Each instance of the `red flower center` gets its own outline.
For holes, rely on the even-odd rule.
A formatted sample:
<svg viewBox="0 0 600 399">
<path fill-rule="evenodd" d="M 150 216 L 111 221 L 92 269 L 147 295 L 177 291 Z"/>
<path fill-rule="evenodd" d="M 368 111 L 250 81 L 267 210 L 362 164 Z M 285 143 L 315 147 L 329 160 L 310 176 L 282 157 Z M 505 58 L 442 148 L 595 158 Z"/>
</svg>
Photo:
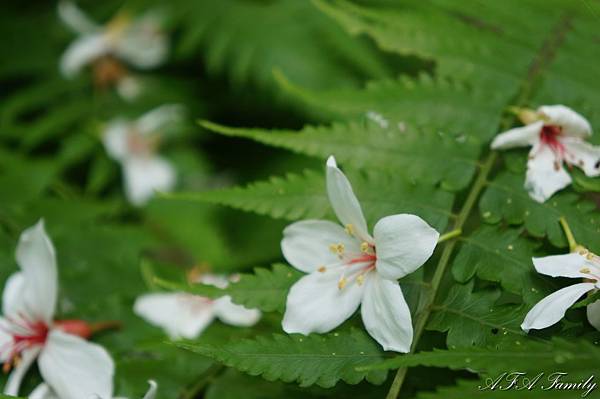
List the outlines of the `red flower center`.
<svg viewBox="0 0 600 399">
<path fill-rule="evenodd" d="M 6 373 L 16 364 L 20 361 L 20 354 L 25 350 L 37 346 L 42 346 L 46 341 L 49 332 L 49 328 L 45 322 L 41 321 L 30 321 L 20 315 L 18 319 L 6 317 L 6 319 L 11 325 L 0 326 L 4 331 L 12 336 L 12 341 L 0 348 L 0 353 L 8 352 L 7 359 L 3 366 L 3 371 Z"/>
<path fill-rule="evenodd" d="M 564 145 L 560 142 L 559 138 L 562 134 L 562 127 L 555 125 L 544 125 L 540 132 L 540 139 L 543 144 L 547 145 L 558 155 L 563 155 L 565 150 Z"/>
</svg>

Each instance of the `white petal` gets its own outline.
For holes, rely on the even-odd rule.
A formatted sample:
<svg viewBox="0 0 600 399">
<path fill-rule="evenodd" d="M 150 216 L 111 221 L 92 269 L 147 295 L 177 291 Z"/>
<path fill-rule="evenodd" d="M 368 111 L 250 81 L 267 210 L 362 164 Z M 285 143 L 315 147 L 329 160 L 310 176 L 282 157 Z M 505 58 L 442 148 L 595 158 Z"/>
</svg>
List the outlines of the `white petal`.
<svg viewBox="0 0 600 399">
<path fill-rule="evenodd" d="M 157 384 L 155 381 L 151 380 L 149 380 L 148 383 L 150 384 L 150 388 L 149 389 L 143 398 L 144 399 L 154 399 L 156 395 L 157 389 Z"/>
<path fill-rule="evenodd" d="M 214 305 L 210 300 L 182 293 L 153 293 L 140 296 L 136 300 L 134 306 L 134 312 L 148 322 L 163 329 L 172 339 L 186 338 L 191 339 L 197 338 L 202 331 L 211 323 L 214 317 Z"/>
<path fill-rule="evenodd" d="M 10 355 L 10 351 L 11 345 L 13 341 L 12 335 L 8 334 L 5 330 L 5 326 L 9 323 L 5 318 L 0 317 L 0 363 L 3 363 L 9 359 Z"/>
<path fill-rule="evenodd" d="M 99 57 L 109 52 L 110 49 L 109 44 L 106 40 L 105 37 L 99 34 L 91 34 L 89 35 L 84 35 L 73 42 L 67 49 L 62 56 L 60 62 L 60 68 L 63 75 L 68 78 L 71 78 L 81 71 L 81 69 Z"/>
<path fill-rule="evenodd" d="M 396 280 L 414 271 L 424 264 L 432 254 L 437 244 L 439 233 L 418 216 L 407 214 L 400 214 L 381 218 L 374 227 L 374 235 L 377 258 L 376 264 L 377 272 L 384 278 Z"/>
<path fill-rule="evenodd" d="M 88 342 L 81 338 L 55 329 L 50 332 L 45 346 L 41 354 L 38 362 L 41 374 L 45 381 L 61 399 L 81 399 L 97 395 L 103 398 L 112 398 L 113 390 L 114 363 L 107 351 L 99 345 Z"/>
<path fill-rule="evenodd" d="M 368 233 L 367 225 L 359 203 L 353 191 L 350 183 L 342 171 L 338 168 L 334 157 L 330 156 L 327 162 L 326 182 L 328 195 L 330 203 L 335 213 L 340 221 L 344 226 L 351 225 L 359 238 L 372 243 L 372 239 Z"/>
<path fill-rule="evenodd" d="M 54 247 L 44 228 L 44 224 L 41 219 L 37 224 L 29 228 L 22 233 L 16 251 L 16 259 L 23 272 L 25 279 L 23 298 L 27 311 L 26 315 L 36 320 L 43 320 L 49 324 L 53 319 L 56 305 L 58 285 L 58 281 L 55 252 Z"/>
<path fill-rule="evenodd" d="M 413 337 L 413 330 L 410 311 L 398 283 L 393 281 L 382 278 L 376 273 L 371 273 L 367 280 L 361 307 L 361 312 L 364 325 L 369 333 L 384 349 L 405 353 L 409 352 Z"/>
<path fill-rule="evenodd" d="M 171 124 L 178 123 L 182 118 L 183 114 L 183 110 L 182 106 L 174 104 L 168 104 L 156 108 L 146 113 L 139 118 L 136 123 L 138 129 L 142 134 L 155 133 L 161 133 L 161 130 L 167 128 Z"/>
<path fill-rule="evenodd" d="M 498 149 L 503 150 L 518 147 L 530 146 L 539 141 L 539 137 L 543 124 L 542 120 L 534 123 L 521 127 L 511 129 L 496 136 L 491 145 L 491 149 Z"/>
<path fill-rule="evenodd" d="M 360 244 L 356 239 L 352 237 L 339 225 L 330 221 L 314 220 L 306 220 L 291 224 L 284 229 L 281 244 L 282 253 L 285 258 L 291 265 L 300 270 L 309 273 L 315 271 L 321 266 L 334 264 L 339 262 L 338 256 L 329 249 L 330 244 L 343 244 L 346 250 L 348 250 L 360 253 Z"/>
<path fill-rule="evenodd" d="M 586 258 L 578 253 L 568 253 L 570 254 L 549 256 L 538 258 L 532 258 L 533 263 L 535 268 L 538 273 L 555 277 L 586 278 L 587 276 L 579 271 L 586 266 L 587 262 Z"/>
<path fill-rule="evenodd" d="M 61 399 L 56 396 L 56 395 L 47 384 L 43 383 L 40 383 L 28 397 L 28 399 Z"/>
<path fill-rule="evenodd" d="M 128 138 L 130 130 L 132 127 L 130 123 L 123 119 L 116 119 L 108 123 L 102 135 L 102 141 L 109 156 L 115 160 L 120 161 L 124 161 L 130 154 L 128 143 Z"/>
<path fill-rule="evenodd" d="M 571 183 L 571 177 L 565 170 L 562 164 L 557 164 L 556 156 L 548 145 L 535 145 L 530 152 L 530 158 L 527 164 L 527 171 L 526 175 L 525 188 L 529 193 L 530 197 L 538 202 L 542 203 L 550 197 L 556 192 L 567 186 Z"/>
<path fill-rule="evenodd" d="M 3 315 L 12 316 L 27 312 L 23 294 L 25 287 L 25 279 L 23 271 L 12 274 L 6 281 L 2 297 L 2 301 Z"/>
<path fill-rule="evenodd" d="M 127 159 L 124 163 L 124 168 L 126 192 L 128 198 L 131 203 L 135 205 L 143 205 L 154 195 L 155 191 L 169 191 L 174 187 L 176 178 L 175 171 L 171 164 L 163 158 L 155 156 L 156 157 L 135 157 Z"/>
<path fill-rule="evenodd" d="M 125 60 L 136 67 L 144 69 L 156 67 L 166 60 L 168 52 L 168 42 L 166 37 L 162 31 L 159 23 L 155 16 L 149 15 L 135 21 L 124 31 L 115 44 L 115 52 L 119 58 Z"/>
<path fill-rule="evenodd" d="M 4 390 L 4 394 L 8 395 L 17 396 L 19 391 L 20 386 L 23 378 L 37 357 L 41 350 L 41 347 L 34 347 L 29 349 L 23 350 L 21 354 L 21 361 L 14 368 L 10 374 L 6 383 Z"/>
<path fill-rule="evenodd" d="M 542 113 L 548 117 L 549 121 L 548 123 L 561 126 L 563 133 L 570 136 L 583 137 L 589 137 L 592 133 L 592 129 L 587 119 L 570 108 L 563 105 L 552 105 L 548 106 L 542 106 L 538 108 L 538 111 Z"/>
<path fill-rule="evenodd" d="M 58 14 L 63 23 L 76 33 L 81 34 L 88 34 L 98 30 L 99 29 L 98 25 L 89 19 L 85 13 L 72 2 L 64 0 L 58 2 Z"/>
<path fill-rule="evenodd" d="M 261 312 L 256 309 L 249 309 L 241 305 L 234 304 L 229 296 L 219 298 L 215 302 L 215 315 L 223 322 L 232 325 L 241 327 L 252 326 L 260 320 Z"/>
<path fill-rule="evenodd" d="M 569 139 L 566 139 L 562 141 L 566 148 L 566 157 L 569 162 L 583 170 L 586 175 L 590 177 L 595 177 L 600 175 L 600 147 L 596 147 L 577 138 L 573 138 Z"/>
<path fill-rule="evenodd" d="M 588 305 L 586 309 L 587 317 L 589 322 L 592 326 L 598 330 L 600 330 L 600 300 L 598 300 Z"/>
<path fill-rule="evenodd" d="M 323 333 L 330 331 L 348 319 L 356 310 L 360 303 L 364 289 L 364 284 L 360 287 L 355 281 L 342 289 L 337 288 L 343 266 L 337 268 L 329 269 L 324 272 L 314 272 L 303 277 L 291 287 L 287 299 L 285 312 L 282 324 L 284 331 L 291 333 L 309 334 L 314 332 Z"/>
<path fill-rule="evenodd" d="M 214 286 L 222 289 L 226 288 L 229 284 L 229 280 L 223 275 L 214 274 L 208 273 L 204 273 L 199 276 L 198 282 L 205 284 Z"/>
<path fill-rule="evenodd" d="M 556 323 L 564 317 L 566 310 L 578 300 L 581 296 L 595 287 L 594 283 L 581 283 L 563 288 L 555 292 L 544 298 L 531 309 L 526 316 L 521 327 L 526 333 L 531 329 L 542 329 L 550 326 Z"/>
</svg>

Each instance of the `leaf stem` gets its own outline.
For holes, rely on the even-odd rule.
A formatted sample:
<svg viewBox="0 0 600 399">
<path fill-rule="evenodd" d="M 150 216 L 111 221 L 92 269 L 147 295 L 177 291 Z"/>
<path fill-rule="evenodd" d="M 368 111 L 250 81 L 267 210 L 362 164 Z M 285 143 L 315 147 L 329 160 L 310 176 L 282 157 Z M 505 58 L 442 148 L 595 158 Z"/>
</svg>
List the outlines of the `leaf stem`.
<svg viewBox="0 0 600 399">
<path fill-rule="evenodd" d="M 567 239 L 569 246 L 570 252 L 574 252 L 576 249 L 578 244 L 577 243 L 567 221 L 564 217 L 561 216 L 559 220 L 559 221 Z"/>
<path fill-rule="evenodd" d="M 411 350 L 413 352 L 425 328 L 427 322 L 440 285 L 457 241 L 451 241 L 444 249 L 441 255 L 440 260 L 431 281 L 431 289 L 425 308 L 416 318 L 413 341 Z M 440 237 L 440 241 L 446 235 L 452 235 L 456 236 L 461 233 L 454 233 L 458 231 L 462 232 L 462 229 L 476 202 L 476 201 L 485 185 L 489 174 L 496 160 L 497 152 L 491 152 L 486 159 L 482 166 L 471 190 L 468 195 L 455 223 L 454 230 Z M 397 399 L 407 373 L 407 368 L 399 368 L 385 399 Z"/>
<path fill-rule="evenodd" d="M 462 234 L 462 229 L 460 228 L 458 228 L 451 231 L 440 236 L 438 240 L 438 244 L 442 243 L 446 241 L 459 236 Z"/>
</svg>

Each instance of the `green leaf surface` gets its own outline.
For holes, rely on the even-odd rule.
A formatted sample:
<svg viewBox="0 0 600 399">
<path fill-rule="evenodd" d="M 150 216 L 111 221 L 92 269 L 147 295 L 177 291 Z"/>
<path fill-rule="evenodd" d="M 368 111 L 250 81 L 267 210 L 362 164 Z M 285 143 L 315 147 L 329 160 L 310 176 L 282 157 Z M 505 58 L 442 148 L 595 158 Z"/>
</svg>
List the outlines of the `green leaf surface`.
<svg viewBox="0 0 600 399">
<path fill-rule="evenodd" d="M 363 331 L 353 329 L 346 332 L 338 332 L 325 335 L 312 334 L 308 336 L 275 334 L 270 337 L 258 337 L 252 340 L 233 341 L 227 345 L 211 345 L 199 343 L 178 343 L 177 346 L 217 360 L 229 366 L 252 375 L 259 375 L 270 381 L 280 380 L 286 382 L 295 382 L 304 387 L 315 384 L 325 388 L 334 386 L 340 380 L 350 384 L 356 384 L 365 379 L 373 383 L 380 384 L 385 380 L 386 372 L 358 372 L 355 368 L 386 357 L 377 344 Z"/>
<path fill-rule="evenodd" d="M 502 291 L 491 289 L 473 292 L 473 282 L 465 285 L 454 285 L 444 300 L 439 304 L 434 304 L 432 315 L 428 322 L 427 329 L 436 331 L 447 332 L 447 345 L 451 348 L 475 346 L 476 347 L 488 346 L 508 336 L 519 336 L 524 334 L 520 327 L 525 315 L 525 309 L 521 306 L 510 304 L 496 305 Z"/>
</svg>

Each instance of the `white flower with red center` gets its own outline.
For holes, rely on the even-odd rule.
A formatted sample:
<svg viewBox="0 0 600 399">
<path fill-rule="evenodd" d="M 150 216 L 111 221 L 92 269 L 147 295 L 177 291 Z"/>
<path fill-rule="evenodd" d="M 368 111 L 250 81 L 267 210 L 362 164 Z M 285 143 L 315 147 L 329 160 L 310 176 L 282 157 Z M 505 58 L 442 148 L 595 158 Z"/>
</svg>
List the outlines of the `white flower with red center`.
<svg viewBox="0 0 600 399">
<path fill-rule="evenodd" d="M 291 265 L 308 274 L 293 285 L 288 295 L 283 324 L 285 332 L 306 334 L 329 332 L 347 319 L 361 306 L 362 320 L 369 334 L 386 350 L 409 352 L 413 336 L 413 330 L 410 312 L 397 280 L 413 272 L 425 263 L 434 251 L 439 236 L 438 232 L 417 216 L 409 214 L 400 214 L 384 217 L 375 224 L 372 237 L 368 232 L 367 225 L 358 201 L 347 178 L 337 166 L 334 158 L 330 157 L 327 163 L 327 190 L 330 203 L 341 224 L 323 220 L 307 220 L 294 223 L 284 229 L 284 237 L 281 244 L 283 255 Z"/>
<path fill-rule="evenodd" d="M 532 146 L 528 159 L 525 187 L 531 197 L 538 202 L 543 202 L 549 198 L 555 193 L 571 183 L 571 177 L 564 167 L 564 163 L 570 168 L 577 165 L 587 176 L 594 177 L 600 175 L 600 148 L 593 146 L 583 140 L 592 134 L 591 126 L 585 118 L 568 107 L 562 105 L 540 106 L 537 111 L 521 110 L 519 116 L 527 125 L 523 127 L 515 128 L 500 134 L 494 139 L 491 145 L 491 149 L 506 149 L 527 146 Z"/>
<path fill-rule="evenodd" d="M 160 20 L 156 14 L 150 13 L 134 19 L 123 13 L 118 15 L 105 26 L 100 26 L 92 21 L 73 3 L 69 1 L 60 1 L 58 7 L 58 13 L 64 24 L 80 36 L 67 49 L 60 60 L 60 68 L 63 75 L 68 78 L 75 77 L 86 65 L 93 65 L 96 84 L 103 87 L 116 84 L 118 91 L 126 98 L 135 97 L 139 89 L 137 82 L 127 70 L 126 64 L 141 69 L 149 69 L 157 66 L 165 61 L 168 51 L 168 41 L 161 28 Z"/>
<path fill-rule="evenodd" d="M 77 399 L 86 398 L 93 394 L 100 394 L 108 397 L 112 395 L 114 364 L 108 353 L 101 346 L 85 341 L 95 328 L 82 321 L 54 321 L 58 287 L 57 271 L 54 247 L 45 231 L 41 220 L 34 226 L 24 231 L 21 236 L 16 251 L 16 259 L 21 271 L 10 276 L 6 283 L 2 298 L 3 314 L 0 318 L 0 362 L 4 362 L 4 372 L 11 372 L 3 392 L 9 395 L 18 395 L 20 384 L 27 371 L 36 359 L 41 374 L 44 380 L 61 399 Z"/>
<path fill-rule="evenodd" d="M 157 149 L 164 134 L 171 127 L 182 120 L 182 107 L 178 105 L 164 105 L 149 111 L 134 121 L 121 118 L 116 119 L 108 123 L 103 132 L 102 137 L 104 145 L 109 156 L 120 163 L 122 167 L 126 196 L 131 203 L 139 206 L 144 204 L 153 196 L 155 191 L 170 191 L 176 183 L 176 172 L 170 162 L 156 154 Z"/>
<path fill-rule="evenodd" d="M 150 323 L 161 328 L 173 339 L 178 339 L 182 338 L 191 339 L 197 338 L 212 322 L 216 318 L 227 324 L 243 327 L 255 325 L 261 317 L 260 311 L 246 308 L 241 305 L 234 304 L 228 295 L 217 299 L 212 299 L 185 293 L 176 293 L 153 293 L 140 296 L 134 304 L 134 312 Z M 194 282 L 199 282 L 222 288 L 226 288 L 230 280 L 235 282 L 236 276 L 232 276 L 229 280 L 221 275 L 202 274 L 199 278 L 194 278 Z"/>
<path fill-rule="evenodd" d="M 563 318 L 566 312 L 580 297 L 589 292 L 600 289 L 600 257 L 579 245 L 573 253 L 532 259 L 537 272 L 554 277 L 562 277 L 583 279 L 583 282 L 563 288 L 549 295 L 536 304 L 527 314 L 521 328 L 526 332 L 532 329 L 541 329 L 551 326 Z M 591 325 L 600 331 L 600 300 L 587 305 L 587 317 Z"/>
<path fill-rule="evenodd" d="M 30 399 L 62 399 L 57 396 L 47 384 L 41 384 L 27 397 Z M 149 381 L 150 387 L 142 399 L 155 399 L 156 396 L 157 386 L 156 382 L 152 380 Z M 95 394 L 90 397 L 92 399 L 128 399 L 123 397 L 113 397 L 115 398 L 102 397 L 96 394 Z"/>
</svg>

